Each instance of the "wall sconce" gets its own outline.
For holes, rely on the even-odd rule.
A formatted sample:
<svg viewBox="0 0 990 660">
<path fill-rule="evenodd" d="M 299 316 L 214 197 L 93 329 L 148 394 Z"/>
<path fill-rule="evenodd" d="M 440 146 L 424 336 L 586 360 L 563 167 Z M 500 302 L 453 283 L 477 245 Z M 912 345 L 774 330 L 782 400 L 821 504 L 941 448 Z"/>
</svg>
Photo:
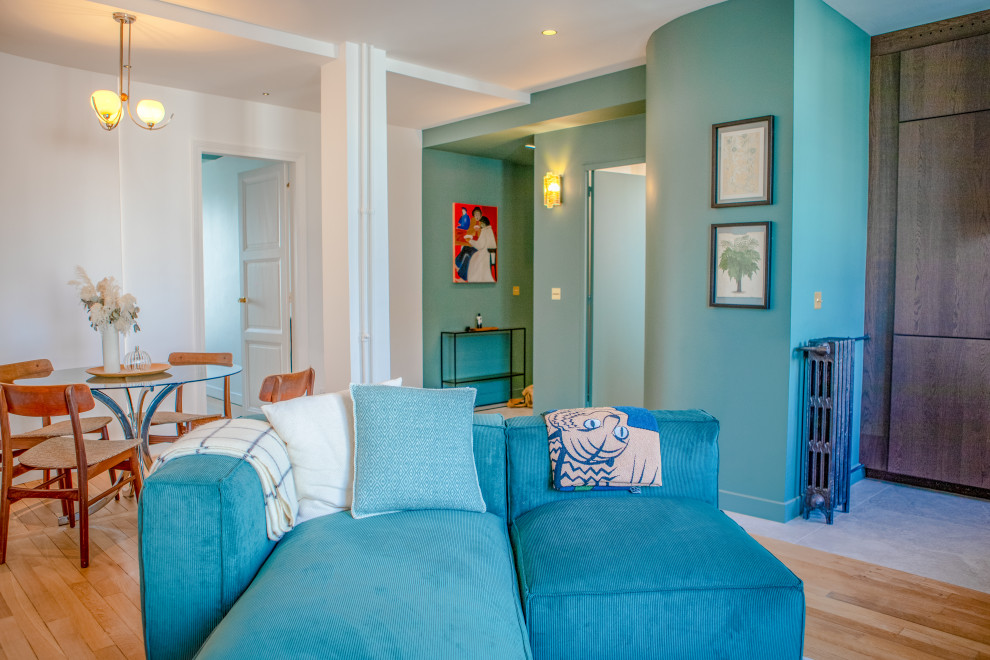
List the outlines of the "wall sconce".
<svg viewBox="0 0 990 660">
<path fill-rule="evenodd" d="M 547 208 L 552 208 L 561 205 L 561 176 L 552 172 L 547 172 L 544 178 L 544 203 Z"/>
<path fill-rule="evenodd" d="M 172 117 L 165 121 L 165 109 L 161 102 L 151 99 L 141 100 L 136 107 L 137 120 L 131 112 L 130 101 L 131 44 L 131 24 L 137 19 L 133 16 L 119 11 L 112 16 L 120 25 L 118 88 L 116 93 L 110 90 L 97 90 L 91 96 L 91 104 L 100 122 L 100 126 L 108 131 L 113 130 L 119 123 L 125 109 L 127 114 L 136 125 L 147 130 L 157 130 L 168 124 Z M 126 61 L 124 49 L 124 25 L 127 25 L 127 38 Z"/>
</svg>

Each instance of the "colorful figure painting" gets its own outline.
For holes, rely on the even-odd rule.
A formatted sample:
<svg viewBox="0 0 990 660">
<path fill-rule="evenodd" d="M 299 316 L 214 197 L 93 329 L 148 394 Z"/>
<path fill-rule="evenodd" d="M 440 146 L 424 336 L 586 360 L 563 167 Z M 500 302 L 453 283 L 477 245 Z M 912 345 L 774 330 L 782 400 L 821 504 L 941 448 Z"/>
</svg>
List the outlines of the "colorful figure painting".
<svg viewBox="0 0 990 660">
<path fill-rule="evenodd" d="M 454 203 L 453 208 L 453 282 L 458 283 L 493 283 L 497 281 L 497 255 L 498 211 L 497 207 L 463 203 Z"/>
</svg>

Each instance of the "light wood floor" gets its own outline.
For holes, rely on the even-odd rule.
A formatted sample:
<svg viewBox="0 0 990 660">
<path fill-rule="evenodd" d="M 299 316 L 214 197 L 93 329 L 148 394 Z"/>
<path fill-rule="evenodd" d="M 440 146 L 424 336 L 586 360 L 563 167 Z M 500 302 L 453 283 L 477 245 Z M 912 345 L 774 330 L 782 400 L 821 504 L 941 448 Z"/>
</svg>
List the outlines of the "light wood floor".
<svg viewBox="0 0 990 660">
<path fill-rule="evenodd" d="M 755 537 L 805 582 L 806 610 L 805 656 L 814 660 L 853 660 L 859 658 L 880 658 L 892 660 L 990 658 L 990 594 L 969 589 L 765 537 Z"/>
<path fill-rule="evenodd" d="M 132 498 L 123 497 L 91 517 L 91 567 L 78 568 L 78 531 L 56 525 L 57 504 L 30 500 L 15 504 L 6 563 L 0 567 L 0 659 L 59 658 L 143 658 L 137 555 L 136 505 Z M 772 539 L 757 538 L 805 581 L 807 608 L 805 655 L 814 660 L 886 658 L 893 660 L 971 658 L 990 658 L 990 595 Z"/>
</svg>

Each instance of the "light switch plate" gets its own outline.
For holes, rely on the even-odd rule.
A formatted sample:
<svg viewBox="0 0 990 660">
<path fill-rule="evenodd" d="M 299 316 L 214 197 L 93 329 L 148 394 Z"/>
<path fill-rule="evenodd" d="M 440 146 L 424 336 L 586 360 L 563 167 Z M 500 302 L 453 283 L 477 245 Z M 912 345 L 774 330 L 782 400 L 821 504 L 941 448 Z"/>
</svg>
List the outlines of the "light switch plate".
<svg viewBox="0 0 990 660">
<path fill-rule="evenodd" d="M 512 291 L 513 296 L 516 296 L 520 295 L 520 287 L 518 286 L 513 286 Z"/>
<path fill-rule="evenodd" d="M 561 298 L 561 289 L 556 287 L 551 289 L 551 299 L 554 300 L 560 300 Z"/>
<path fill-rule="evenodd" d="M 814 292 L 814 309 L 822 309 L 822 292 Z"/>
</svg>

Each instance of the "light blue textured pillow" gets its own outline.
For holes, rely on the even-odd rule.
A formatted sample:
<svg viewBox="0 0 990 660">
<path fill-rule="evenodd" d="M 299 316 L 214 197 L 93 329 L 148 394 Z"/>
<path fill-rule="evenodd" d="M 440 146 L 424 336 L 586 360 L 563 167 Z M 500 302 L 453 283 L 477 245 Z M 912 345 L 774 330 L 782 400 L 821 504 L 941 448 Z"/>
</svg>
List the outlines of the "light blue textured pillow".
<svg viewBox="0 0 990 660">
<path fill-rule="evenodd" d="M 479 485 L 473 450 L 473 414 L 476 391 L 472 388 L 424 389 L 388 386 L 351 384 L 351 392 L 354 408 L 355 432 L 355 470 L 353 488 L 352 517 L 358 518 L 404 510 L 433 509 L 453 509 L 482 512 L 486 509 Z"/>
</svg>

